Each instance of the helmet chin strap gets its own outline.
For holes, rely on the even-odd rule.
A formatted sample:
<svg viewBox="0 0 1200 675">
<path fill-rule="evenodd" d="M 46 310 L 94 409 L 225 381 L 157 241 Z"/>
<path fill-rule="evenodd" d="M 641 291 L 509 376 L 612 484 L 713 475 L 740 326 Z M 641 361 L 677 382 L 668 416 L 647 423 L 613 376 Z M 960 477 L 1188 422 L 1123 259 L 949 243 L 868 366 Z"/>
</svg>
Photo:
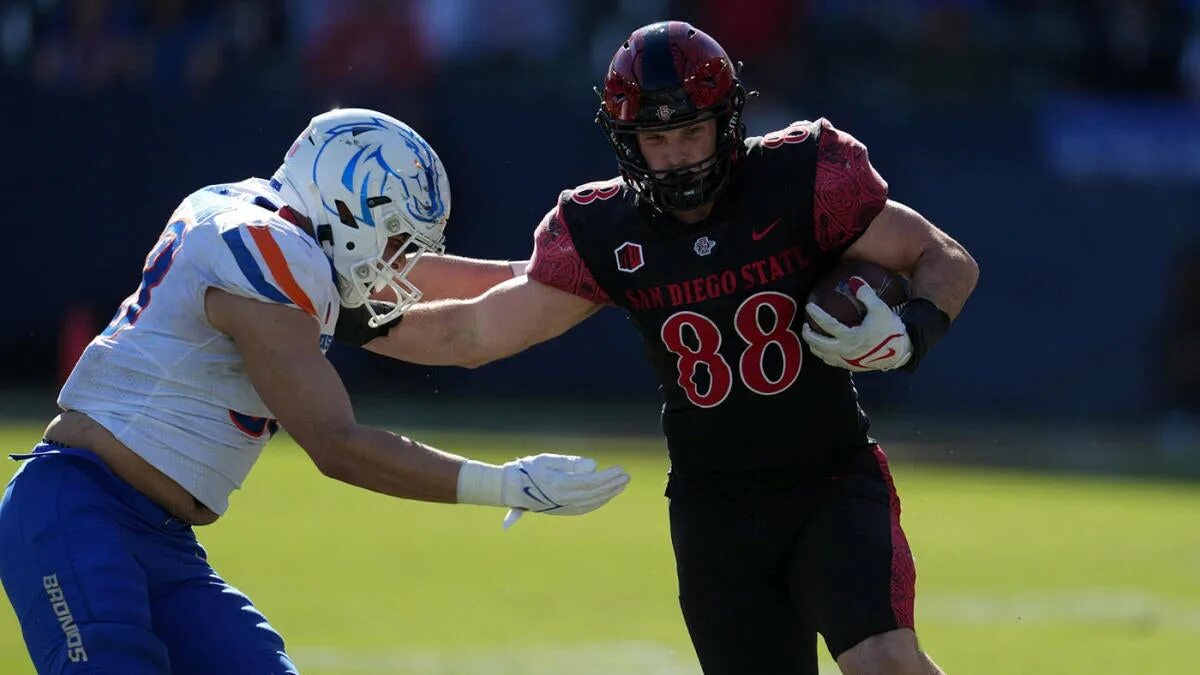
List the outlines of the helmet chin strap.
<svg viewBox="0 0 1200 675">
<path fill-rule="evenodd" d="M 308 217 L 313 226 L 314 235 L 323 252 L 332 259 L 334 252 L 334 245 L 332 229 L 327 217 L 321 209 L 314 209 L 311 205 L 311 201 L 307 199 L 297 190 L 291 184 L 290 180 L 284 179 L 283 183 L 301 204 L 291 206 L 298 207 L 304 211 L 301 215 Z M 313 200 L 318 204 L 322 203 L 318 189 L 315 183 L 309 182 L 306 187 Z M 289 196 L 284 194 L 285 200 Z"/>
<path fill-rule="evenodd" d="M 334 252 L 334 246 L 332 228 L 322 210 L 313 208 L 312 203 L 323 204 L 316 184 L 309 181 L 305 187 L 311 198 L 306 199 L 302 190 L 298 189 L 287 174 L 281 170 L 273 177 L 278 183 L 277 191 L 285 204 L 300 215 L 308 220 L 313 229 L 313 234 L 324 253 L 332 260 Z"/>
<path fill-rule="evenodd" d="M 308 218 L 313 227 L 313 233 L 320 247 L 327 257 L 332 261 L 334 256 L 335 246 L 332 226 L 329 221 L 327 212 L 320 208 L 314 208 L 312 204 L 323 204 L 317 185 L 310 181 L 305 185 L 310 197 L 306 199 L 302 191 L 297 189 L 285 175 L 281 181 L 280 195 L 288 202 L 295 201 L 299 204 L 288 204 L 295 209 L 303 211 L 302 215 Z M 366 304 L 366 300 L 355 297 L 347 297 L 361 295 L 353 281 L 345 278 L 335 270 L 341 305 L 348 308 L 355 308 Z"/>
</svg>

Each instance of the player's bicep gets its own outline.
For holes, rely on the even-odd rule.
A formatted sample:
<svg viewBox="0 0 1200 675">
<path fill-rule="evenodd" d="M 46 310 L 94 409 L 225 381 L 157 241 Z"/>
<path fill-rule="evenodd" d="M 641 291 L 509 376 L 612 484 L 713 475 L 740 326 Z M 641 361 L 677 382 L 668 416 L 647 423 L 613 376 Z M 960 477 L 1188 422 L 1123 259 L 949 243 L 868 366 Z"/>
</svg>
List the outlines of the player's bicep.
<svg viewBox="0 0 1200 675">
<path fill-rule="evenodd" d="M 324 454 L 336 447 L 336 436 L 355 423 L 349 398 L 339 376 L 319 348 L 319 325 L 313 318 L 299 309 L 238 296 L 214 287 L 205 293 L 205 310 L 211 324 L 218 330 L 232 338 L 240 354 L 247 374 L 259 395 L 272 413 L 296 440 L 320 465 Z"/>
<path fill-rule="evenodd" d="M 920 214 L 907 206 L 893 200 L 888 200 L 884 208 L 875 217 L 865 231 L 843 254 L 843 258 L 863 260 L 877 264 L 896 272 L 909 274 L 926 250 L 950 238 Z"/>
</svg>

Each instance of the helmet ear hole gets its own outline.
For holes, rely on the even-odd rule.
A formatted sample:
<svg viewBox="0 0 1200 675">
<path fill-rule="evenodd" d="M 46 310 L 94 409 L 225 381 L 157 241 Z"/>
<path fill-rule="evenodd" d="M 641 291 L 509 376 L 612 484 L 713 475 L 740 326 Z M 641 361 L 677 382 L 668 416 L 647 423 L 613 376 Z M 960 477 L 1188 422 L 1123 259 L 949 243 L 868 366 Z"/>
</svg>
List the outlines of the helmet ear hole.
<svg viewBox="0 0 1200 675">
<path fill-rule="evenodd" d="M 346 249 L 351 251 L 355 249 L 356 247 L 354 242 L 353 241 L 350 241 L 346 242 Z"/>
<path fill-rule="evenodd" d="M 335 201 L 335 206 L 337 210 L 340 222 L 344 225 L 358 230 L 358 224 L 353 214 L 345 203 L 340 200 Z"/>
</svg>

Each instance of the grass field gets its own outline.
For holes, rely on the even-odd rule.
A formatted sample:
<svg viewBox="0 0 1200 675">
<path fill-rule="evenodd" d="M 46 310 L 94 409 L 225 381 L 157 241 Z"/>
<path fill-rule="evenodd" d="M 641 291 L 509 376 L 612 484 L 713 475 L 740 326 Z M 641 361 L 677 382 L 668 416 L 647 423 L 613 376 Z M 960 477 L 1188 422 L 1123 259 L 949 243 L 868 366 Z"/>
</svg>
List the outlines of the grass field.
<svg viewBox="0 0 1200 675">
<path fill-rule="evenodd" d="M 433 432 L 414 435 L 452 450 L 501 461 L 534 450 L 572 450 L 624 465 L 635 478 L 627 492 L 609 507 L 583 518 L 526 517 L 509 532 L 500 531 L 501 509 L 405 503 L 325 480 L 286 437 L 272 443 L 224 520 L 198 532 L 219 572 L 250 595 L 285 637 L 297 665 L 306 674 L 412 673 L 422 675 L 698 673 L 676 605 L 662 489 L 665 466 L 658 439 L 520 437 Z M 925 647 L 952 674 L 990 675 L 1200 673 L 1200 555 L 1200 484 L 1089 479 L 1025 473 L 937 468 L 900 462 L 893 467 L 904 504 L 904 524 L 918 558 L 917 625 Z M 0 674 L 32 673 L 12 612 L 0 608 Z M 26 449 L 37 436 L 35 427 L 0 427 L 0 449 Z M 0 478 L 9 475 L 16 465 L 0 465 Z M 823 672 L 837 672 L 826 655 Z"/>
</svg>

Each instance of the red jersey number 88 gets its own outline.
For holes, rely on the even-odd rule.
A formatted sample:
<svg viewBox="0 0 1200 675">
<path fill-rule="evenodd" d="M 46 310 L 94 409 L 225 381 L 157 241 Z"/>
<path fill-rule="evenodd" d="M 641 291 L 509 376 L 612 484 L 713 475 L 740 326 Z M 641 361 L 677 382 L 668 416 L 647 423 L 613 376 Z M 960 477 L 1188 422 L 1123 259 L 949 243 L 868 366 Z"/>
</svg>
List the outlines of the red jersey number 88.
<svg viewBox="0 0 1200 675">
<path fill-rule="evenodd" d="M 738 373 L 743 385 L 759 395 L 773 395 L 783 392 L 793 384 L 800 373 L 803 351 L 799 336 L 791 327 L 797 312 L 797 304 L 794 299 L 781 293 L 768 291 L 758 293 L 748 298 L 739 306 L 734 315 L 734 325 L 738 334 L 747 345 L 738 359 Z M 704 315 L 690 311 L 680 311 L 667 318 L 661 329 L 661 337 L 667 349 L 677 356 L 678 384 L 692 403 L 701 408 L 715 407 L 724 401 L 732 391 L 733 375 L 731 367 L 720 353 L 722 341 L 721 332 L 715 323 Z M 782 368 L 775 378 L 765 371 L 767 350 L 775 345 L 782 354 Z M 708 372 L 708 384 L 703 392 L 696 376 L 702 364 Z M 772 316 L 764 327 L 762 312 L 765 308 Z M 685 343 L 685 328 L 690 330 L 693 340 Z"/>
</svg>

